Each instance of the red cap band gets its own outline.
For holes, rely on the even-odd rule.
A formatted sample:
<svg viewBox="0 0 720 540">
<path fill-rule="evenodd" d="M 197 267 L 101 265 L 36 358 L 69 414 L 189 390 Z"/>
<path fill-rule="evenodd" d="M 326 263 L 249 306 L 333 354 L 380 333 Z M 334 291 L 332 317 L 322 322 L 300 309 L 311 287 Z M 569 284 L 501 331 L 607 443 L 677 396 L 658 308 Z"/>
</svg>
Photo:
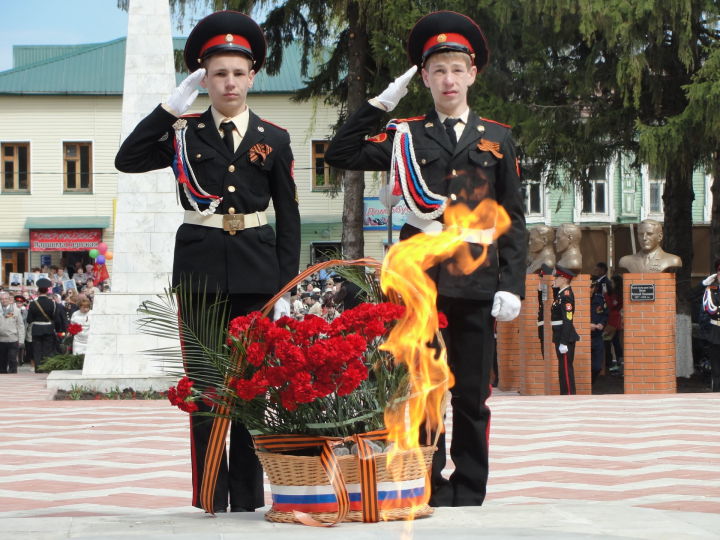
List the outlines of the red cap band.
<svg viewBox="0 0 720 540">
<path fill-rule="evenodd" d="M 568 279 L 568 280 L 572 280 L 574 276 L 571 275 L 561 270 L 556 269 L 555 271 L 555 275 L 558 277 L 562 277 Z"/>
<path fill-rule="evenodd" d="M 474 51 L 470 43 L 463 35 L 455 33 L 442 33 L 429 38 L 423 48 L 423 55 L 432 47 L 455 44 L 466 48 L 470 54 L 474 54 Z"/>
<path fill-rule="evenodd" d="M 243 48 L 252 53 L 251 47 L 247 39 L 239 35 L 233 34 L 224 34 L 213 37 L 204 44 L 199 53 L 199 57 L 202 58 L 205 52 L 212 47 L 213 47 L 225 44 L 232 44 Z"/>
</svg>

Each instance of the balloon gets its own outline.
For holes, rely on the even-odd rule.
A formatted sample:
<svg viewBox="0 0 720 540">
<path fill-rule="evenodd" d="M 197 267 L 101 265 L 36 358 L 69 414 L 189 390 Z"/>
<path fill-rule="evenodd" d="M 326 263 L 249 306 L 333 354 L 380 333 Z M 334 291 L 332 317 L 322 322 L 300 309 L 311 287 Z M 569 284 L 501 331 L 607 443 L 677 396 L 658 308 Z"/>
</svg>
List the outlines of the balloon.
<svg viewBox="0 0 720 540">
<path fill-rule="evenodd" d="M 105 254 L 108 248 L 107 244 L 103 242 L 102 242 L 98 244 L 97 248 L 100 254 Z"/>
<path fill-rule="evenodd" d="M 99 254 L 96 259 L 96 263 L 99 264 L 104 264 L 106 259 L 104 255 L 100 254 Z"/>
<path fill-rule="evenodd" d="M 105 255 L 105 259 L 108 260 L 112 260 L 114 256 L 112 251 L 106 251 Z"/>
<path fill-rule="evenodd" d="M 94 249 L 89 250 L 89 257 L 95 259 L 99 254 L 98 250 L 93 248 Z"/>
</svg>

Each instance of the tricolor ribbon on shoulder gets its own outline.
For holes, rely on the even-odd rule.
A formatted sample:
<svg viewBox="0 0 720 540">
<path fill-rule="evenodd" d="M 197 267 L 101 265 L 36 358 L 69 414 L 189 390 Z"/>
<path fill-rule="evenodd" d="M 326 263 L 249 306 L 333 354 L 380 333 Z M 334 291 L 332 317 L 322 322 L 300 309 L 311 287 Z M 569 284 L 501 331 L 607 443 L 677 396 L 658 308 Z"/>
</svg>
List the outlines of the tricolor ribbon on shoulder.
<svg viewBox="0 0 720 540">
<path fill-rule="evenodd" d="M 187 128 L 184 126 L 175 129 L 175 136 L 173 144 L 175 151 L 175 155 L 172 164 L 172 169 L 179 184 L 182 185 L 184 192 L 190 204 L 196 211 L 202 215 L 209 215 L 214 214 L 218 206 L 222 201 L 222 197 L 208 193 L 202 188 L 196 178 L 189 161 L 187 154 L 187 149 L 185 141 L 185 135 Z M 200 211 L 199 204 L 208 204 L 208 208 Z"/>
<path fill-rule="evenodd" d="M 712 293 L 712 289 L 709 287 L 707 287 L 704 293 L 703 298 L 703 308 L 706 313 L 713 315 L 718 312 L 718 306 L 713 302 Z"/>
<path fill-rule="evenodd" d="M 405 122 L 392 122 L 387 126 L 387 130 L 395 130 L 396 134 L 393 143 L 391 163 L 391 174 L 394 182 L 393 195 L 403 195 L 406 203 L 413 213 L 423 219 L 430 220 L 442 215 L 447 205 L 447 197 L 431 192 L 423 176 L 415 156 L 409 125 Z"/>
</svg>

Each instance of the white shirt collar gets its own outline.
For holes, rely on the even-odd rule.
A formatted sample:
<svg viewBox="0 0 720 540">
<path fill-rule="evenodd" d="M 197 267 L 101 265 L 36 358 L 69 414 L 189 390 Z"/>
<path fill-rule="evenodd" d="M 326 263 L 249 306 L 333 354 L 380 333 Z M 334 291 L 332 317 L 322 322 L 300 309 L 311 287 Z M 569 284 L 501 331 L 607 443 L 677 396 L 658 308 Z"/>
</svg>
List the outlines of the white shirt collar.
<svg viewBox="0 0 720 540">
<path fill-rule="evenodd" d="M 245 133 L 246 133 L 249 121 L 249 108 L 246 104 L 245 110 L 236 116 L 234 117 L 227 117 L 223 115 L 212 106 L 211 107 L 211 114 L 212 114 L 216 129 L 220 132 L 220 124 L 224 121 L 232 120 L 235 126 L 235 130 L 239 133 L 240 137 L 244 137 Z"/>
<path fill-rule="evenodd" d="M 467 124 L 469 113 L 469 108 L 467 108 L 458 118 L 460 119 L 462 124 Z M 436 110 L 440 122 L 444 122 L 449 116 Z"/>
</svg>

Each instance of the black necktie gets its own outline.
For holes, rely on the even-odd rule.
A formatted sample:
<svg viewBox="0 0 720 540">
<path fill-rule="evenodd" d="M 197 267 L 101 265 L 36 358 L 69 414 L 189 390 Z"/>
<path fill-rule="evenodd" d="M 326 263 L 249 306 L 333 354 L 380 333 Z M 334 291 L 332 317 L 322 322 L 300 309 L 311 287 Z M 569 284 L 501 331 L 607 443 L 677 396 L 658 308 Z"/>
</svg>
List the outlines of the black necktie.
<svg viewBox="0 0 720 540">
<path fill-rule="evenodd" d="M 457 136 L 454 128 L 457 123 L 461 120 L 457 118 L 453 118 L 447 117 L 443 123 L 446 131 L 453 147 L 457 146 Z"/>
<path fill-rule="evenodd" d="M 235 153 L 234 139 L 233 132 L 235 128 L 234 122 L 230 121 L 228 122 L 224 122 L 220 124 L 220 128 L 223 133 L 223 139 L 227 148 L 231 154 Z"/>
</svg>

